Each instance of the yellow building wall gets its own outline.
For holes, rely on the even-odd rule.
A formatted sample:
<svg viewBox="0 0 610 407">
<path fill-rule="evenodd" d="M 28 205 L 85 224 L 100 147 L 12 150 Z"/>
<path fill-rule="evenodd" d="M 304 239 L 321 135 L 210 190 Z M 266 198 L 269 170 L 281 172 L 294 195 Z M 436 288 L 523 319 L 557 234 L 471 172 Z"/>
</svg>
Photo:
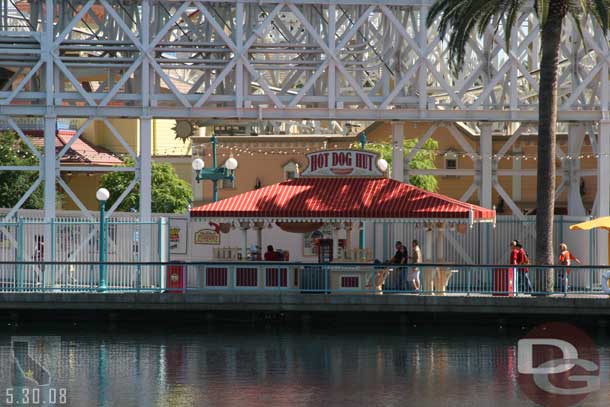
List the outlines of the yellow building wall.
<svg viewBox="0 0 610 407">
<path fill-rule="evenodd" d="M 191 162 L 191 158 L 189 157 L 187 162 L 183 164 L 178 164 L 176 163 L 172 164 L 176 171 L 179 177 L 183 180 L 189 183 L 191 182 L 193 170 L 192 169 Z"/>
<path fill-rule="evenodd" d="M 93 145 L 102 147 L 114 153 L 121 154 L 127 153 L 127 151 L 102 120 L 96 120 L 84 131 L 82 137 Z M 116 130 L 123 138 L 128 145 L 133 149 L 137 155 L 139 152 L 139 129 L 138 120 L 130 119 L 109 119 L 109 121 Z"/>
<path fill-rule="evenodd" d="M 175 125 L 175 120 L 153 120 L 153 137 L 152 154 L 155 156 L 163 156 L 167 155 L 171 156 L 184 155 L 191 155 L 191 141 L 190 139 L 185 142 L 175 138 L 175 134 L 173 128 Z"/>
<path fill-rule="evenodd" d="M 190 155 L 191 151 L 191 140 L 184 141 L 175 138 L 173 128 L 175 125 L 175 120 L 163 120 L 153 120 L 152 127 L 151 154 L 154 156 L 175 156 Z M 83 133 L 83 138 L 95 145 L 103 147 L 113 152 L 123 154 L 128 152 L 110 130 L 103 121 L 98 121 L 93 122 Z M 112 125 L 136 154 L 139 154 L 140 148 L 140 135 L 139 120 L 131 119 L 113 119 L 109 120 Z"/>
<path fill-rule="evenodd" d="M 448 196 L 459 199 L 474 181 L 474 176 L 437 176 L 439 192 Z M 444 126 L 434 130 L 432 137 L 439 143 L 439 153 L 435 163 L 437 168 L 442 169 L 445 165 L 443 154 L 450 150 L 463 154 L 464 149 Z M 522 169 L 536 170 L 537 161 L 533 159 L 537 153 L 537 144 L 534 136 L 520 138 L 514 145 L 522 150 L 520 154 L 529 157 L 525 159 L 520 157 L 519 161 Z M 535 207 L 536 197 L 536 176 L 521 176 L 521 198 L 519 202 L 522 207 Z M 391 143 L 392 131 L 390 122 L 376 124 L 367 130 L 367 139 L 371 142 Z M 428 130 L 433 123 L 417 122 L 405 122 L 405 139 L 421 138 Z M 585 193 L 582 198 L 586 207 L 592 206 L 596 193 L 596 177 L 584 176 L 585 186 Z M 582 153 L 583 157 L 579 159 L 582 169 L 597 169 L 597 162 L 586 139 Z M 514 147 L 510 147 L 504 159 L 500 160 L 498 164 L 498 169 L 514 169 L 515 159 L 511 156 Z M 513 197 L 513 176 L 500 176 L 497 181 L 509 195 Z M 458 169 L 472 169 L 476 167 L 474 161 L 461 155 L 458 158 Z M 494 153 L 498 152 L 508 140 L 509 136 L 495 136 L 492 146 Z M 478 146 L 479 138 L 465 133 L 461 133 L 475 152 L 479 150 Z M 558 145 L 567 155 L 568 149 L 566 135 L 558 137 Z M 567 206 L 567 187 L 558 197 L 557 201 L 560 206 Z M 561 184 L 561 162 L 557 159 L 557 173 L 556 186 Z M 492 201 L 496 206 L 500 201 L 500 196 L 494 188 L 492 195 Z M 468 201 L 475 204 L 480 202 L 476 191 Z"/>
<path fill-rule="evenodd" d="M 95 196 L 97 190 L 101 183 L 101 178 L 102 174 L 96 173 L 89 173 L 90 175 L 83 173 L 76 173 L 76 172 L 71 175 L 64 175 L 63 178 L 68 185 L 79 199 L 83 202 L 87 209 L 94 210 L 98 209 L 99 204 Z M 68 210 L 79 210 L 79 208 L 65 192 L 61 192 L 63 196 L 62 207 L 61 209 Z"/>
</svg>

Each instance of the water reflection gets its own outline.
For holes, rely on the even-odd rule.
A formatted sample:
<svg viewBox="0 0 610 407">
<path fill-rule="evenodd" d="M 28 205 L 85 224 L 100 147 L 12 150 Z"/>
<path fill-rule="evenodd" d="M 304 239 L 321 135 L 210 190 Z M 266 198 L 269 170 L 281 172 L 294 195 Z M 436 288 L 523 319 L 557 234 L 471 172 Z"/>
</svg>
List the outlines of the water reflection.
<svg viewBox="0 0 610 407">
<path fill-rule="evenodd" d="M 361 405 L 398 406 L 413 405 L 424 406 L 531 405 L 519 392 L 516 375 L 516 336 L 492 333 L 466 336 L 457 332 L 419 331 L 396 333 L 367 332 L 327 334 L 279 331 L 264 332 L 242 330 L 214 331 L 187 335 L 149 334 L 65 334 L 58 338 L 57 346 L 45 361 L 53 377 L 52 386 L 66 388 L 68 405 L 73 406 L 266 406 L 348 406 Z M 12 386 L 14 373 L 11 361 L 11 335 L 0 337 L 0 380 L 3 398 L 5 388 Z M 602 387 L 607 390 L 608 364 L 608 345 L 599 348 L 602 362 Z M 608 405 L 608 390 L 590 397 L 583 405 Z M 44 349 L 33 349 L 34 358 L 45 354 Z"/>
</svg>

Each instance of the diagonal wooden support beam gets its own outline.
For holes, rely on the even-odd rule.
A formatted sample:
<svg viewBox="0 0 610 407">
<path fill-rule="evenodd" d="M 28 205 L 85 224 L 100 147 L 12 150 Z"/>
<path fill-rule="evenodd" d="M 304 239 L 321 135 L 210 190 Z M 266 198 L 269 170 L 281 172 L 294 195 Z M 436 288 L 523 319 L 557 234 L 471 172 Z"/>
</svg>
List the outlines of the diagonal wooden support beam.
<svg viewBox="0 0 610 407">
<path fill-rule="evenodd" d="M 85 100 L 90 106 L 97 106 L 94 100 L 89 94 L 82 86 L 78 80 L 73 74 L 66 66 L 60 58 L 56 56 L 53 56 L 53 60 L 55 64 L 63 73 L 76 89 L 77 91 Z"/>
<path fill-rule="evenodd" d="M 473 156 L 478 155 L 470 144 L 460 132 L 453 124 L 449 124 L 447 128 L 452 136 L 460 145 L 464 152 L 469 153 L 469 157 L 474 161 L 476 159 L 470 156 L 471 155 Z"/>
<path fill-rule="evenodd" d="M 518 139 L 526 128 L 525 124 L 521 124 L 513 133 L 507 141 L 505 142 L 496 155 L 498 160 L 502 159 L 508 151 L 514 144 Z"/>
<path fill-rule="evenodd" d="M 35 74 L 39 71 L 40 67 L 44 64 L 44 60 L 41 59 L 32 67 L 30 71 L 12 91 L 6 99 L 0 100 L 0 105 L 7 105 L 11 103 L 14 99 L 23 89 L 29 82 Z"/>
<path fill-rule="evenodd" d="M 514 216 L 515 216 L 521 220 L 525 219 L 525 216 L 520 209 L 508 194 L 498 182 L 494 181 L 493 185 L 495 190 L 497 191 L 500 196 L 512 211 Z"/>
<path fill-rule="evenodd" d="M 326 54 L 328 58 L 332 58 L 336 67 L 350 84 L 354 90 L 362 100 L 369 108 L 373 109 L 374 105 L 361 87 L 347 70 L 343 63 L 337 55 L 336 50 L 344 48 L 347 43 L 360 27 L 364 23 L 376 6 L 369 6 L 346 35 L 342 39 L 335 50 L 331 50 L 326 44 L 324 40 L 320 37 L 312 25 L 297 7 L 293 4 L 289 2 L 288 6 L 316 42 L 323 50 Z"/>
<path fill-rule="evenodd" d="M 76 195 L 72 189 L 66 184 L 64 180 L 59 177 L 57 177 L 56 181 L 72 200 L 80 210 L 86 218 L 92 221 L 95 219 L 90 210 L 89 211 L 82 202 Z"/>
<path fill-rule="evenodd" d="M 29 137 L 26 136 L 21 129 L 17 124 L 12 117 L 5 117 L 9 125 L 17 134 L 20 138 L 28 147 L 33 155 L 37 157 L 40 160 L 42 160 L 42 156 L 36 147 L 34 146 Z"/>
<path fill-rule="evenodd" d="M 275 103 L 277 107 L 284 107 L 284 105 L 271 90 L 264 77 L 252 67 L 246 56 L 247 51 L 261 34 L 271 23 L 277 14 L 284 8 L 285 4 L 283 3 L 278 4 L 257 28 L 252 35 L 240 50 L 237 46 L 228 36 L 205 7 L 200 3 L 196 3 L 197 7 L 206 18 L 215 31 L 235 54 L 234 58 L 230 62 L 216 78 L 212 86 L 209 87 L 199 100 L 195 103 L 194 107 L 201 107 L 240 59 L 244 66 L 253 76 L 252 81 L 258 81 L 262 88 L 267 92 L 266 96 L 270 98 Z"/>
</svg>

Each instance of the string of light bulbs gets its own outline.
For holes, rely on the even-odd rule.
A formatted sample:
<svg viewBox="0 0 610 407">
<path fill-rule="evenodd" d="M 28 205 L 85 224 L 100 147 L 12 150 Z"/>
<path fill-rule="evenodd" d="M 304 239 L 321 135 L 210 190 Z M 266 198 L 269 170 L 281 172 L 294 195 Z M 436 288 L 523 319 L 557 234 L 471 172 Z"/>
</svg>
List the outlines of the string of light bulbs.
<svg viewBox="0 0 610 407">
<path fill-rule="evenodd" d="M 220 157 L 248 155 L 252 156 L 261 155 L 265 156 L 272 155 L 284 156 L 305 154 L 326 149 L 334 149 L 339 148 L 339 144 L 323 143 L 309 143 L 303 146 L 280 147 L 268 146 L 247 147 L 242 145 L 220 143 L 218 147 Z M 434 154 L 447 158 L 468 158 L 474 160 L 480 160 L 484 158 L 495 160 L 520 161 L 537 160 L 537 155 L 520 153 L 508 152 L 501 157 L 497 154 L 486 155 L 458 150 L 451 150 L 431 149 L 422 146 L 415 151 Z M 61 158 L 66 159 L 75 159 L 83 157 L 100 156 L 111 156 L 122 161 L 132 157 L 127 153 L 103 152 L 88 150 L 71 149 Z M 602 154 L 591 152 L 580 152 L 579 154 L 571 155 L 567 154 L 556 157 L 558 161 L 571 160 L 597 159 L 610 156 L 610 154 Z M 191 156 L 190 149 L 179 147 L 172 147 L 163 149 L 155 149 L 154 156 Z M 36 157 L 30 150 L 16 150 L 8 146 L 0 146 L 0 151 L 8 149 L 24 158 Z M 367 143 L 367 146 L 377 148 L 389 146 L 387 144 L 375 143 Z M 197 155 L 211 157 L 208 148 L 202 146 L 202 154 Z M 361 149 L 360 143 L 353 143 L 348 146 L 349 149 Z M 410 152 L 414 149 L 406 148 L 399 148 L 398 152 Z"/>
<path fill-rule="evenodd" d="M 331 148 L 338 148 L 338 145 L 334 144 L 332 146 L 321 144 L 316 149 L 316 146 L 309 147 L 299 146 L 286 148 L 281 148 L 270 146 L 260 146 L 251 148 L 229 144 L 219 144 L 218 147 L 222 150 L 228 150 L 229 154 L 235 153 L 249 155 L 288 155 Z M 497 154 L 485 155 L 463 151 L 432 149 L 424 147 L 419 147 L 416 151 L 427 153 L 432 153 L 446 157 L 467 158 L 478 160 L 485 158 L 490 158 L 493 160 L 514 160 L 516 161 L 521 160 L 525 161 L 529 160 L 536 161 L 538 155 L 509 152 L 501 156 Z M 577 155 L 566 155 L 558 156 L 557 159 L 561 161 L 566 160 L 578 160 L 595 158 L 596 159 L 606 156 L 610 156 L 610 154 L 600 154 L 591 152 L 589 153 L 580 153 Z M 367 143 L 367 146 L 378 147 L 387 147 L 387 144 L 373 143 Z M 353 143 L 348 146 L 349 149 L 359 149 L 362 147 L 357 143 Z M 403 152 L 410 152 L 414 149 L 406 148 L 399 148 L 398 151 Z M 221 152 L 222 156 L 226 156 L 227 152 Z M 206 154 L 208 157 L 212 154 Z"/>
</svg>

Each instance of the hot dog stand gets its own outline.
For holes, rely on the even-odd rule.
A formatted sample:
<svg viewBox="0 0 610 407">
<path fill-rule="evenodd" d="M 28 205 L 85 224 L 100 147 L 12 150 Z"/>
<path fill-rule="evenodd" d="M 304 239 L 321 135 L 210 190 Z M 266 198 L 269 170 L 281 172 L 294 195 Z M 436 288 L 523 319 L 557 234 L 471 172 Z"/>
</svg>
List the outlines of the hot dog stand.
<svg viewBox="0 0 610 407">
<path fill-rule="evenodd" d="M 257 241 L 255 246 L 264 248 L 265 232 L 273 228 L 287 234 L 292 233 L 302 234 L 315 231 L 324 225 L 331 225 L 331 234 L 314 239 L 318 264 L 332 264 L 332 272 L 325 273 L 323 285 L 332 289 L 380 287 L 379 281 L 372 281 L 371 277 L 379 267 L 373 267 L 373 251 L 365 246 L 361 230 L 366 222 L 399 223 L 409 219 L 416 219 L 441 224 L 445 223 L 471 225 L 475 222 L 495 222 L 495 211 L 462 202 L 439 194 L 426 191 L 412 185 L 387 178 L 380 168 L 379 157 L 374 153 L 361 150 L 326 150 L 308 154 L 309 165 L 298 178 L 271 185 L 216 202 L 193 208 L 190 213 L 192 220 L 230 224 L 244 232 L 240 259 L 248 259 L 247 229 L 257 230 Z M 307 291 L 313 283 L 320 284 L 321 267 L 300 267 L 296 264 L 294 274 L 287 271 L 286 286 Z M 265 288 L 265 277 L 258 277 L 256 288 Z M 380 270 L 380 277 L 388 270 Z M 200 259 L 216 261 L 220 259 Z M 362 264 L 371 264 L 368 268 Z"/>
</svg>

